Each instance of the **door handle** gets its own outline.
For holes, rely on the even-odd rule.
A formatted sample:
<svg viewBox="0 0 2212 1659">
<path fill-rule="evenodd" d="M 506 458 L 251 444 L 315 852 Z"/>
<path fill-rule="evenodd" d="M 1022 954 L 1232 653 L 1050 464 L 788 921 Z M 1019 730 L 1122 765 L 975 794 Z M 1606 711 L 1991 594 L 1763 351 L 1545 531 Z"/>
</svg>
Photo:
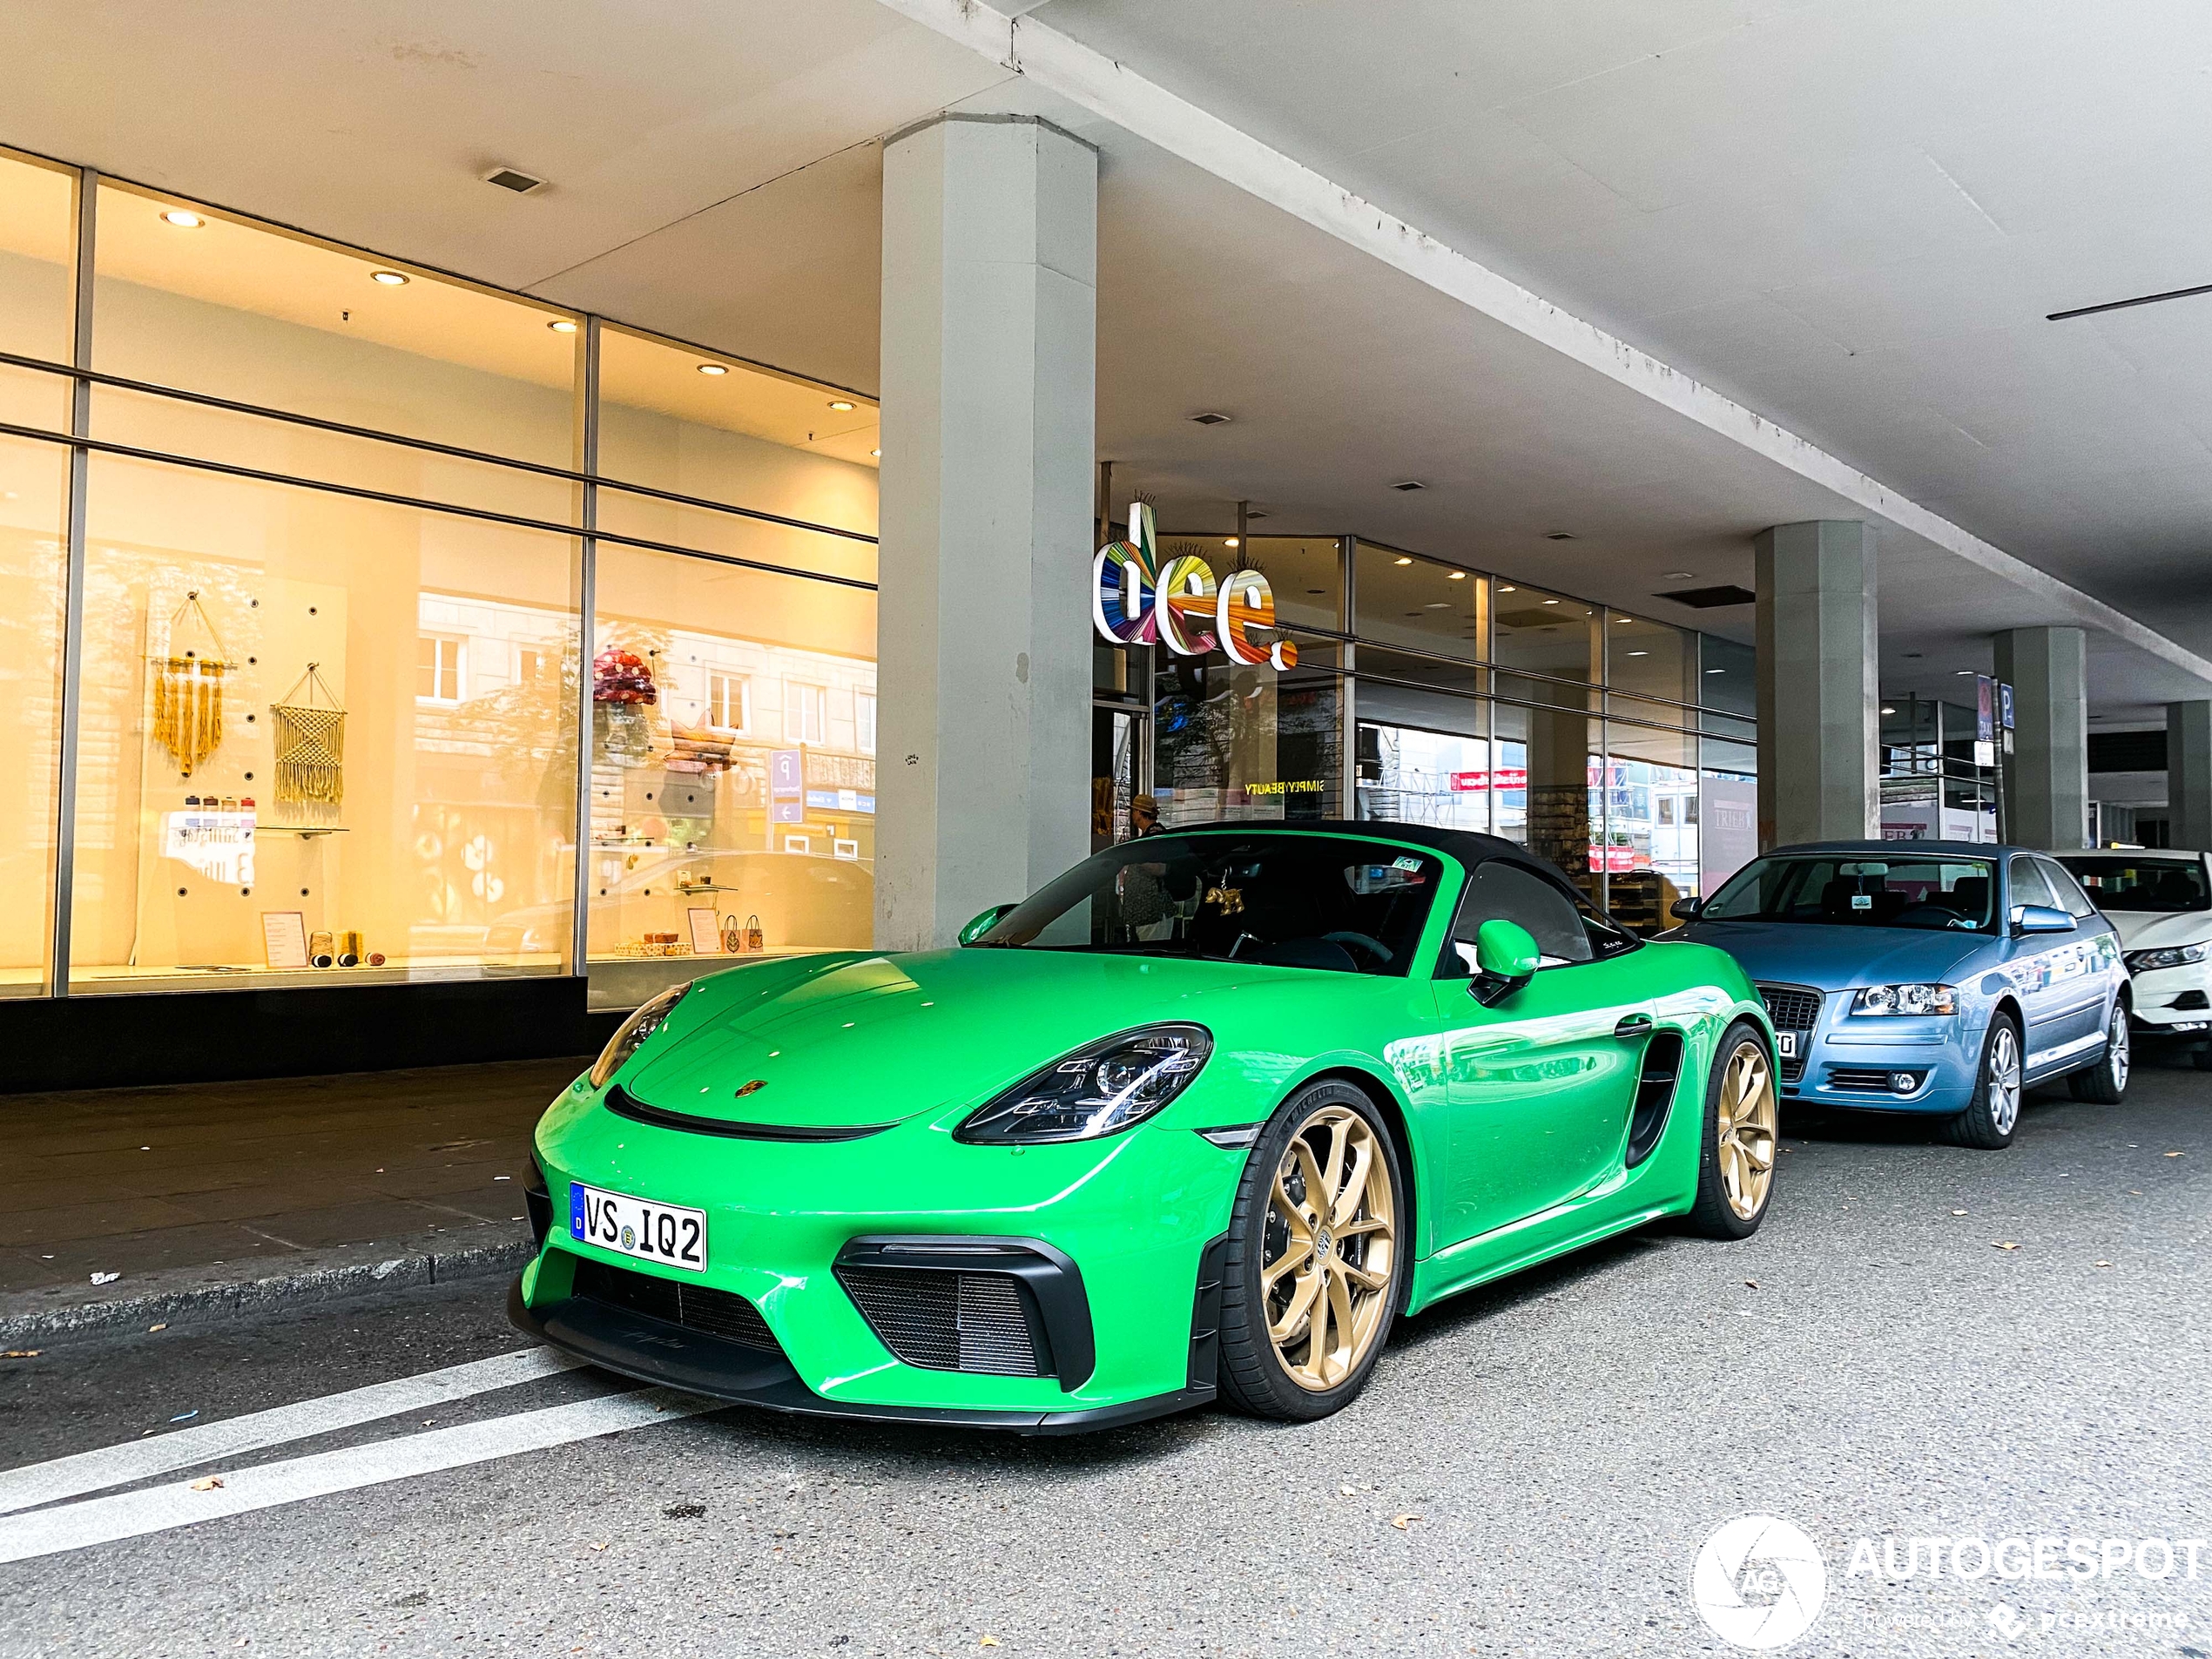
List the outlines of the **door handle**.
<svg viewBox="0 0 2212 1659">
<path fill-rule="evenodd" d="M 1623 1017 L 1617 1022 L 1613 1034 L 1617 1038 L 1632 1038 L 1649 1035 L 1655 1028 L 1651 1016 L 1642 1014 L 1632 1014 Z"/>
</svg>

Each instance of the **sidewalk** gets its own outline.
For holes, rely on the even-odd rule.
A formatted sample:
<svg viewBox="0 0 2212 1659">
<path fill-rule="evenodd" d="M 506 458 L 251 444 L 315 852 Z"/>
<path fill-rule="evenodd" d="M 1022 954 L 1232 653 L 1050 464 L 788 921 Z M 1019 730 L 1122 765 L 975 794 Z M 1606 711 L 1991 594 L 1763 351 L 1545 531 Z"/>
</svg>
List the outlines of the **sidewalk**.
<svg viewBox="0 0 2212 1659">
<path fill-rule="evenodd" d="M 395 1283 L 509 1271 L 526 1258 L 519 1180 L 530 1125 L 588 1058 L 231 1083 L 16 1096 L 0 1100 L 8 1155 L 0 1166 L 0 1340 L 14 1345 L 32 1335 L 341 1293 Z"/>
</svg>

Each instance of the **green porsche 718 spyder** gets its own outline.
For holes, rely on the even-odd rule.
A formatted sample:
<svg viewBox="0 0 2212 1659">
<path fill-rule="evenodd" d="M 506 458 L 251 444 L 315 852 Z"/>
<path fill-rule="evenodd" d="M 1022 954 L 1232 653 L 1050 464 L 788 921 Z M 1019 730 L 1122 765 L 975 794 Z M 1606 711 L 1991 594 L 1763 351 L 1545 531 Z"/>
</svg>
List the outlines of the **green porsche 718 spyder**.
<svg viewBox="0 0 2212 1659">
<path fill-rule="evenodd" d="M 1386 823 L 1217 825 L 1147 837 L 1093 856 L 1026 900 L 977 917 L 957 949 L 911 954 L 838 953 L 765 961 L 711 974 L 642 1007 L 541 1120 L 527 1183 L 537 1253 L 512 1289 L 510 1317 L 556 1347 L 627 1375 L 780 1410 L 1065 1433 L 1125 1423 L 1224 1396 L 1248 1412 L 1300 1420 L 1337 1411 L 1361 1389 L 1400 1312 L 1669 1215 L 1710 1238 L 1748 1237 L 1767 1209 L 1777 1144 L 1771 1030 L 1755 990 L 1730 957 L 1700 944 L 1640 941 L 1592 910 L 1558 872 L 1501 839 Z"/>
</svg>

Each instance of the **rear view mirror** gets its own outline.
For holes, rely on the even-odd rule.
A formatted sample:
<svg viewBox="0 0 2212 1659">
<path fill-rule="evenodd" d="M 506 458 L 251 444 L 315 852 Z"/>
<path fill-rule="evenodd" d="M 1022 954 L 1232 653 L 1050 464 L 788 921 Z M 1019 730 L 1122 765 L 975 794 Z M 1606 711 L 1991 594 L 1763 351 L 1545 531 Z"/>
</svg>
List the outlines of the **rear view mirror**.
<svg viewBox="0 0 2212 1659">
<path fill-rule="evenodd" d="M 957 936 L 958 943 L 963 947 L 968 946 L 986 934 L 1017 906 L 1010 902 L 1001 904 L 979 914 L 962 927 Z"/>
<path fill-rule="evenodd" d="M 1485 1007 L 1494 1006 L 1524 985 L 1537 969 L 1541 954 L 1533 935 L 1518 924 L 1498 917 L 1480 924 L 1476 939 L 1477 974 L 1469 987 L 1470 994 Z"/>
</svg>

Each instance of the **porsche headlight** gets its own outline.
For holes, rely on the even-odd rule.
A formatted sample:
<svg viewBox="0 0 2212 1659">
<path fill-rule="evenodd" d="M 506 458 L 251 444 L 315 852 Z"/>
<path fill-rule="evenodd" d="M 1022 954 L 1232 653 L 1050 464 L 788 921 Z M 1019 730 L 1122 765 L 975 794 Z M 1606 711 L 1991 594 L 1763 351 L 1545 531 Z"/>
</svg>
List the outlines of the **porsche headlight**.
<svg viewBox="0 0 2212 1659">
<path fill-rule="evenodd" d="M 1854 1015 L 1953 1015 L 1959 1010 L 1955 988 L 1940 983 L 1902 983 L 1863 988 L 1857 992 L 1851 1010 Z"/>
<path fill-rule="evenodd" d="M 1088 1044 L 1035 1073 L 970 1114 L 955 1130 L 955 1138 L 967 1143 L 995 1144 L 1069 1142 L 1102 1137 L 1126 1130 L 1162 1110 L 1195 1079 L 1211 1051 L 1211 1035 L 1202 1026 L 1176 1023 L 1145 1027 Z"/>
<path fill-rule="evenodd" d="M 2143 972 L 2188 965 L 2204 961 L 2211 947 L 2201 943 L 2184 947 L 2146 949 L 2127 954 L 2126 963 L 2131 972 Z"/>
<path fill-rule="evenodd" d="M 645 1041 L 664 1023 L 675 1006 L 691 988 L 688 983 L 665 990 L 637 1008 L 619 1027 L 590 1069 L 590 1080 L 594 1088 L 603 1088 Z"/>
</svg>

